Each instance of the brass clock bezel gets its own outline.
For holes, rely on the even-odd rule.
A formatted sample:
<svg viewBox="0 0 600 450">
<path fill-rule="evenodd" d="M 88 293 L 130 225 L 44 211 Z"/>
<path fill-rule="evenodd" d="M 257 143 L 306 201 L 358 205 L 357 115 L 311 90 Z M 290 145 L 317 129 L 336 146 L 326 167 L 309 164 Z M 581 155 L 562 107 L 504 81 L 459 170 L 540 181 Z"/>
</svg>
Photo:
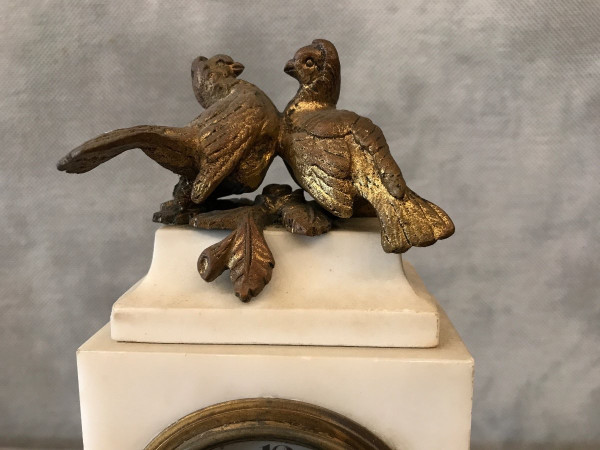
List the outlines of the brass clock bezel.
<svg viewBox="0 0 600 450">
<path fill-rule="evenodd" d="M 391 450 L 391 448 L 366 428 L 338 413 L 312 404 L 292 400 L 276 398 L 248 398 L 229 401 L 210 406 L 187 415 L 165 429 L 146 446 L 145 450 L 208 450 L 220 446 L 244 441 L 277 440 L 319 450 Z"/>
</svg>

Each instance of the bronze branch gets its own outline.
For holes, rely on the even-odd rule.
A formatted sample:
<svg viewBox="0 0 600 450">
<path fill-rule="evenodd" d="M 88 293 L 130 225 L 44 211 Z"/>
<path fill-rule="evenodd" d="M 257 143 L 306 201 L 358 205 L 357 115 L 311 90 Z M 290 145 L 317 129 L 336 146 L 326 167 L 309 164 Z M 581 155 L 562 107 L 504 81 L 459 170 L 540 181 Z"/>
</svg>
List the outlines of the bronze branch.
<svg viewBox="0 0 600 450">
<path fill-rule="evenodd" d="M 230 269 L 230 278 L 233 284 L 235 293 L 244 303 L 259 294 L 270 280 L 275 262 L 264 236 L 263 231 L 266 226 L 279 223 L 292 233 L 314 236 L 330 231 L 332 220 L 315 202 L 306 202 L 302 190 L 292 191 L 291 186 L 271 184 L 265 187 L 261 195 L 257 196 L 253 204 L 230 209 L 218 210 L 195 214 L 189 221 L 190 226 L 202 229 L 226 229 L 232 231 L 226 238 L 204 250 L 200 256 L 197 263 L 198 271 L 203 279 L 209 282 L 214 280 L 226 270 Z"/>
</svg>

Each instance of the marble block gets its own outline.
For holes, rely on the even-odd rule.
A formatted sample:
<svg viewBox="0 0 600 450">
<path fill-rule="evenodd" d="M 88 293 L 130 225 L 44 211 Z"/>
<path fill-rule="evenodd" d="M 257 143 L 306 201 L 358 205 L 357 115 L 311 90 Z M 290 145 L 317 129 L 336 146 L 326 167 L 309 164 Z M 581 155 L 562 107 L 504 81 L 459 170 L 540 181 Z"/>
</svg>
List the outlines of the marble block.
<svg viewBox="0 0 600 450">
<path fill-rule="evenodd" d="M 274 397 L 304 401 L 335 411 L 366 427 L 394 448 L 416 450 L 465 450 L 469 449 L 472 396 L 473 359 L 449 321 L 442 311 L 439 347 L 428 349 L 412 348 L 337 347 L 313 346 L 155 344 L 117 342 L 111 339 L 108 325 L 100 330 L 79 349 L 77 356 L 84 447 L 88 450 L 120 449 L 125 450 L 141 449 L 167 426 L 193 411 L 224 401 L 257 397 Z"/>
<path fill-rule="evenodd" d="M 400 255 L 383 253 L 380 243 L 379 225 L 376 219 L 351 219 L 324 235 L 316 237 L 294 235 L 280 228 L 267 229 L 264 234 L 276 261 L 271 281 L 259 296 L 243 305 L 233 293 L 227 271 L 211 284 L 202 280 L 196 269 L 197 259 L 203 250 L 226 236 L 226 231 L 197 230 L 186 227 L 163 227 L 156 232 L 154 253 L 149 273 L 114 303 L 111 318 L 111 336 L 117 341 L 171 343 L 319 345 L 391 347 L 435 347 L 439 342 L 439 316 L 436 303 L 412 267 L 403 261 Z"/>
</svg>

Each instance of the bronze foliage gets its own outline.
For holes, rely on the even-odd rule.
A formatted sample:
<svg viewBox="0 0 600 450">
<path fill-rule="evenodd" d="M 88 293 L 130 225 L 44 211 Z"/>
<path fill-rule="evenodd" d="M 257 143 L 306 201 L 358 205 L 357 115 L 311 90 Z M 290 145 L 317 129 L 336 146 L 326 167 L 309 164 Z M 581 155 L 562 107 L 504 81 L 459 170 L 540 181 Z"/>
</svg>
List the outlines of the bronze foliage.
<svg viewBox="0 0 600 450">
<path fill-rule="evenodd" d="M 313 236 L 327 232 L 331 227 L 331 218 L 314 202 L 306 202 L 302 190 L 293 191 L 289 185 L 268 185 L 263 190 L 262 195 L 257 196 L 253 204 L 232 209 L 212 211 L 194 215 L 188 223 L 194 227 L 204 229 L 229 229 L 234 230 L 226 238 L 204 250 L 198 260 L 198 270 L 203 279 L 210 282 L 217 278 L 224 270 L 229 269 L 235 293 L 244 303 L 259 294 L 270 280 L 275 261 L 262 232 L 266 226 L 274 224 L 282 225 L 292 233 Z"/>
</svg>

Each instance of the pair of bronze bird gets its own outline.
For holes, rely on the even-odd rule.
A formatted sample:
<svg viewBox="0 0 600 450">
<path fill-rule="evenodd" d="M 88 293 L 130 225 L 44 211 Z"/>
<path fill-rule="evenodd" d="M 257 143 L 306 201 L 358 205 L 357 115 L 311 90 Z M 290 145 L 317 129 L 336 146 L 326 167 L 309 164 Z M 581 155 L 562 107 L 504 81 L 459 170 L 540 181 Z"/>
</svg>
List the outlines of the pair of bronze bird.
<svg viewBox="0 0 600 450">
<path fill-rule="evenodd" d="M 319 39 L 299 49 L 283 70 L 299 82 L 299 89 L 282 114 L 257 86 L 237 78 L 245 67 L 224 54 L 209 58 L 199 57 L 192 62 L 192 80 L 195 96 L 205 111 L 185 127 L 140 126 L 108 132 L 81 145 L 58 162 L 58 169 L 71 173 L 84 173 L 129 149 L 139 148 L 155 162 L 181 176 L 172 201 L 165 203 L 154 220 L 169 223 L 189 223 L 200 228 L 234 228 L 249 218 L 260 223 L 258 240 L 262 239 L 262 227 L 273 222 L 283 223 L 290 231 L 312 235 L 326 232 L 330 226 L 329 216 L 348 218 L 358 215 L 377 215 L 381 225 L 381 244 L 386 252 L 403 253 L 413 246 L 428 246 L 453 234 L 453 222 L 442 209 L 419 196 L 407 187 L 400 169 L 392 157 L 381 129 L 370 120 L 350 111 L 336 109 L 340 91 L 340 61 L 334 45 L 327 40 Z M 200 257 L 198 269 L 208 281 L 229 267 L 234 284 L 241 279 L 246 287 L 235 291 L 245 301 L 258 294 L 270 278 L 270 270 L 257 270 L 259 280 L 247 283 L 253 277 L 251 273 L 233 275 L 234 267 L 244 257 L 232 249 L 228 253 L 222 249 L 217 270 L 206 265 L 214 259 L 214 251 Z M 302 194 L 295 193 L 289 208 L 281 206 L 292 197 L 290 188 L 270 187 L 254 203 L 221 201 L 220 197 L 251 192 L 259 188 L 276 154 L 282 158 L 295 182 L 313 197 L 316 203 L 304 201 Z M 260 262 L 272 268 L 274 262 L 267 247 Z M 258 220 L 256 214 L 266 216 L 269 220 Z"/>
</svg>

